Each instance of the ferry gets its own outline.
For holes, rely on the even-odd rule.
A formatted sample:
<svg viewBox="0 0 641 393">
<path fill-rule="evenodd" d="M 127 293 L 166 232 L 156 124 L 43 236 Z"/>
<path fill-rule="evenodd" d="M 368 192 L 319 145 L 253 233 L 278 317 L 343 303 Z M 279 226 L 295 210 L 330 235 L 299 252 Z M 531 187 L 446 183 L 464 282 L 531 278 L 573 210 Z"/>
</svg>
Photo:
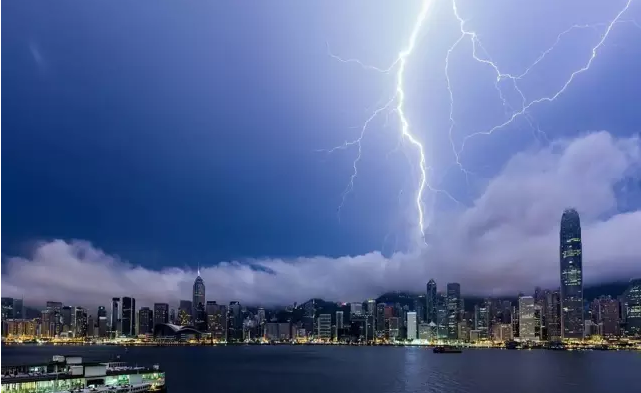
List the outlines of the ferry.
<svg viewBox="0 0 641 393">
<path fill-rule="evenodd" d="M 65 356 L 55 355 L 52 361 L 28 365 L 7 366 L 3 364 L 1 368 L 1 393 L 26 393 L 30 392 L 49 393 L 166 393 L 165 380 L 165 374 L 160 368 L 158 364 L 148 367 L 130 365 L 117 359 L 111 362 L 84 362 L 80 356 Z"/>
<path fill-rule="evenodd" d="M 437 346 L 433 348 L 433 352 L 436 353 L 462 353 L 462 349 L 458 347 L 450 346 Z"/>
</svg>

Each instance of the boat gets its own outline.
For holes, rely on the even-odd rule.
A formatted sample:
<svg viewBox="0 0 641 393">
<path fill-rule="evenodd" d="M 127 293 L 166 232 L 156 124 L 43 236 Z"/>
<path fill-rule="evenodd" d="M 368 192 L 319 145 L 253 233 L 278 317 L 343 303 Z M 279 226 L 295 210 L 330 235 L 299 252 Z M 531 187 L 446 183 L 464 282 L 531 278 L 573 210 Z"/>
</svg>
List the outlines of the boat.
<svg viewBox="0 0 641 393">
<path fill-rule="evenodd" d="M 1 372 L 1 389 L 3 393 L 17 393 L 37 391 L 39 393 L 60 393 L 64 392 L 81 393 L 145 393 L 149 392 L 166 393 L 165 380 L 165 374 L 157 364 L 147 367 L 137 365 L 133 366 L 121 361 L 97 362 L 84 362 L 80 356 L 65 356 L 55 355 L 52 361 L 35 364 L 11 366 L 2 365 Z"/>
<path fill-rule="evenodd" d="M 436 353 L 462 353 L 462 349 L 458 347 L 450 346 L 437 346 L 433 348 L 433 352 Z"/>
</svg>

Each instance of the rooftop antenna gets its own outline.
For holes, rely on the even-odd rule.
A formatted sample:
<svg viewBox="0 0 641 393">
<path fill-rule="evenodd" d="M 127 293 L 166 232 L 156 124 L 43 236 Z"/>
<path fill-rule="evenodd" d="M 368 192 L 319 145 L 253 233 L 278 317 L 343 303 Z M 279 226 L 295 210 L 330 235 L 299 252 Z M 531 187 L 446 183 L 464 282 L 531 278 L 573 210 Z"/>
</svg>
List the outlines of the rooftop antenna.
<svg viewBox="0 0 641 393">
<path fill-rule="evenodd" d="M 197 272 L 197 276 L 200 276 L 199 261 L 198 263 Z"/>
</svg>

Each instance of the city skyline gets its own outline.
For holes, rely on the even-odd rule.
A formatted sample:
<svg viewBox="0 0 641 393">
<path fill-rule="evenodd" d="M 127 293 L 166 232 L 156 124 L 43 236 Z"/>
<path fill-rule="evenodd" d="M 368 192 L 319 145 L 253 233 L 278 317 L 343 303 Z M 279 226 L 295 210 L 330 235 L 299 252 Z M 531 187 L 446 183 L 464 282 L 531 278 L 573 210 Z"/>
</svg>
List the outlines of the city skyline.
<svg viewBox="0 0 641 393">
<path fill-rule="evenodd" d="M 638 1 L 618 0 L 590 4 L 544 0 L 518 7 L 461 0 L 331 5 L 324 1 L 282 6 L 266 3 L 247 10 L 238 4 L 204 4 L 187 10 L 131 4 L 126 14 L 94 5 L 45 4 L 41 14 L 22 1 L 5 5 L 5 80 L 3 174 L 5 209 L 2 219 L 2 295 L 40 304 L 53 301 L 108 305 L 113 296 L 135 297 L 138 306 L 185 300 L 197 307 L 192 291 L 197 272 L 207 285 L 207 298 L 251 304 L 283 304 L 313 298 L 353 301 L 396 290 L 423 292 L 428 279 L 461 284 L 462 295 L 508 296 L 535 287 L 556 288 L 559 284 L 559 217 L 565 208 L 575 208 L 582 218 L 582 286 L 641 277 L 641 141 L 636 107 L 641 59 L 641 6 Z"/>
</svg>

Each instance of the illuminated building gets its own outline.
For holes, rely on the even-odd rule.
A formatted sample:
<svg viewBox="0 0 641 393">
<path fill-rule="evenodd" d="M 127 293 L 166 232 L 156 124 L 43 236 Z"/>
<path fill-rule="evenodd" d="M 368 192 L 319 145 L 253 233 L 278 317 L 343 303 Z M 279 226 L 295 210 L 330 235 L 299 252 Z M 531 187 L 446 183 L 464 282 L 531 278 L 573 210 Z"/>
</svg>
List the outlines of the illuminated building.
<svg viewBox="0 0 641 393">
<path fill-rule="evenodd" d="M 435 338 L 434 332 L 436 327 L 436 325 L 432 322 L 428 323 L 424 322 L 418 325 L 418 338 L 421 340 L 431 340 Z"/>
<path fill-rule="evenodd" d="M 448 339 L 448 313 L 446 297 L 443 294 L 439 293 L 437 295 L 436 307 L 437 317 L 437 337 L 440 339 Z"/>
<path fill-rule="evenodd" d="M 37 324 L 36 320 L 12 319 L 6 319 L 5 321 L 6 329 L 3 333 L 8 336 L 19 337 L 23 336 L 34 337 L 36 336 L 36 332 Z"/>
<path fill-rule="evenodd" d="M 619 312 L 619 301 L 608 296 L 601 296 L 600 298 L 594 299 L 591 306 L 592 320 L 599 328 L 599 335 L 607 337 L 613 337 L 621 335 L 619 327 L 620 323 Z"/>
<path fill-rule="evenodd" d="M 375 317 L 376 315 L 376 301 L 372 299 L 371 299 L 367 301 L 367 314 Z"/>
<path fill-rule="evenodd" d="M 198 269 L 196 278 L 193 285 L 192 300 L 192 312 L 191 310 L 192 320 L 196 322 L 199 319 L 197 314 L 199 310 L 204 311 L 206 303 L 205 298 L 205 285 L 203 279 L 201 278 L 199 269 Z M 202 319 L 203 319 L 202 323 L 204 323 L 204 315 L 201 315 Z M 198 306 L 201 305 L 201 308 Z"/>
<path fill-rule="evenodd" d="M 489 319 L 488 301 L 484 301 L 480 304 L 475 305 L 474 322 L 474 330 L 477 330 L 480 338 L 483 339 L 488 339 Z"/>
<path fill-rule="evenodd" d="M 385 311 L 386 305 L 383 303 L 378 303 L 377 305 L 376 320 L 375 326 L 376 334 L 378 338 L 383 338 L 385 334 Z"/>
<path fill-rule="evenodd" d="M 562 338 L 567 339 L 582 339 L 584 330 L 583 287 L 582 254 L 581 228 L 579 215 L 575 209 L 566 209 L 563 214 L 561 219 L 560 242 L 560 276 L 561 286 L 560 290 L 561 304 L 561 328 Z"/>
<path fill-rule="evenodd" d="M 502 324 L 498 326 L 497 333 L 497 339 L 500 341 L 509 341 L 513 339 L 512 328 L 511 324 Z"/>
<path fill-rule="evenodd" d="M 417 339 L 417 313 L 415 312 L 408 312 L 407 315 L 407 339 L 412 340 Z"/>
<path fill-rule="evenodd" d="M 461 301 L 460 284 L 456 283 L 447 283 L 447 297 L 446 301 L 447 309 L 447 337 L 454 340 L 458 338 L 458 331 L 459 313 Z"/>
<path fill-rule="evenodd" d="M 641 277 L 630 281 L 629 285 L 622 297 L 624 303 L 625 317 L 625 331 L 627 336 L 641 337 Z"/>
<path fill-rule="evenodd" d="M 121 333 L 125 336 L 133 336 L 137 333 L 135 331 L 136 321 L 136 306 L 135 299 L 131 297 L 122 297 L 122 302 Z"/>
<path fill-rule="evenodd" d="M 116 337 L 118 336 L 120 321 L 120 298 L 115 296 L 112 300 L 111 306 L 110 327 L 110 337 Z"/>
<path fill-rule="evenodd" d="M 425 309 L 426 303 L 425 295 L 419 295 L 417 299 L 415 299 L 414 304 L 414 310 L 416 311 L 417 315 L 417 319 L 418 323 L 420 323 L 425 322 L 426 318 L 426 313 Z"/>
<path fill-rule="evenodd" d="M 142 335 L 147 334 L 152 334 L 154 325 L 154 315 L 153 311 L 148 307 L 142 307 L 138 313 L 138 317 L 139 325 L 138 334 Z"/>
<path fill-rule="evenodd" d="M 436 282 L 432 279 L 430 279 L 426 286 L 426 310 L 425 308 L 426 316 L 426 322 L 432 322 L 437 323 L 437 286 Z"/>
<path fill-rule="evenodd" d="M 87 337 L 88 326 L 87 313 L 85 309 L 81 307 L 75 307 L 74 314 L 74 320 L 73 324 L 74 330 L 74 337 Z"/>
<path fill-rule="evenodd" d="M 532 341 L 536 340 L 535 331 L 535 311 L 534 298 L 531 296 L 523 296 L 519 298 L 519 337 L 521 341 Z"/>
<path fill-rule="evenodd" d="M 206 301 L 207 327 L 207 331 L 212 334 L 212 338 L 218 341 L 226 341 L 227 337 L 227 307 L 224 305 L 220 305 L 215 301 Z M 263 336 L 264 332 L 262 332 Z"/>
<path fill-rule="evenodd" d="M 547 291 L 545 294 L 544 308 L 545 324 L 547 334 L 545 338 L 549 341 L 557 341 L 561 339 L 560 309 L 560 295 L 559 291 Z"/>
<path fill-rule="evenodd" d="M 189 300 L 180 300 L 179 304 L 179 308 L 178 312 L 177 321 L 179 325 L 184 326 L 191 325 L 193 308 L 193 303 Z"/>
<path fill-rule="evenodd" d="M 337 340 L 341 338 L 343 334 L 344 324 L 344 312 L 341 310 L 337 311 L 336 312 L 336 331 L 334 336 Z"/>
<path fill-rule="evenodd" d="M 329 341 L 331 338 L 331 314 L 320 314 L 318 318 L 318 338 L 322 340 Z"/>
</svg>

